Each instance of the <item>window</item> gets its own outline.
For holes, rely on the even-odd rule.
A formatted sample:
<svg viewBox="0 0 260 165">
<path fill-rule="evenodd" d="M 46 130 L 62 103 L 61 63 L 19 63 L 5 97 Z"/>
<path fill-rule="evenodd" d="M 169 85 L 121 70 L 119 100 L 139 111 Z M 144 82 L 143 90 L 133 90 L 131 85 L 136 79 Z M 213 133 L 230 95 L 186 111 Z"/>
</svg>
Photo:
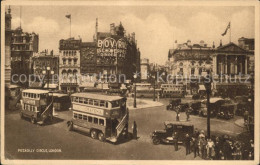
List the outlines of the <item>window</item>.
<svg viewBox="0 0 260 165">
<path fill-rule="evenodd" d="M 94 118 L 94 123 L 97 124 L 98 124 L 98 118 Z"/>
<path fill-rule="evenodd" d="M 99 101 L 98 100 L 94 100 L 94 104 L 95 106 L 99 106 Z"/>
<path fill-rule="evenodd" d="M 83 115 L 83 120 L 86 120 L 87 122 L 87 116 L 85 115 Z"/>
<path fill-rule="evenodd" d="M 78 117 L 78 119 L 82 119 L 82 114 L 79 114 Z"/>
<path fill-rule="evenodd" d="M 33 94 L 33 98 L 36 98 L 36 94 Z"/>
<path fill-rule="evenodd" d="M 90 116 L 88 116 L 88 121 L 92 123 L 93 118 Z"/>
<path fill-rule="evenodd" d="M 63 59 L 63 65 L 66 65 L 66 59 Z"/>
<path fill-rule="evenodd" d="M 83 102 L 85 103 L 83 104 L 88 104 L 88 99 L 86 98 L 84 98 Z"/>
<path fill-rule="evenodd" d="M 104 120 L 103 119 L 99 119 L 99 125 L 103 125 L 102 126 L 104 125 Z"/>
<path fill-rule="evenodd" d="M 89 104 L 92 105 L 93 105 L 93 100 L 89 99 Z"/>
<path fill-rule="evenodd" d="M 69 65 L 71 65 L 71 61 L 73 60 L 69 59 L 68 62 Z"/>
<path fill-rule="evenodd" d="M 105 102 L 106 106 L 107 109 L 108 107 L 108 102 Z"/>
<path fill-rule="evenodd" d="M 119 107 L 119 101 L 113 101 L 112 103 L 111 101 L 112 107 L 112 108 L 117 107 Z"/>
<path fill-rule="evenodd" d="M 77 59 L 74 59 L 74 65 L 78 64 L 77 63 Z"/>
<path fill-rule="evenodd" d="M 79 98 L 77 97 L 75 97 L 74 102 L 79 102 Z"/>
<path fill-rule="evenodd" d="M 83 98 L 79 98 L 79 103 L 83 103 Z"/>
<path fill-rule="evenodd" d="M 76 113 L 75 112 L 73 117 L 76 118 L 78 117 L 78 114 Z"/>
<path fill-rule="evenodd" d="M 195 71 L 195 69 L 193 68 L 191 68 L 191 75 L 194 75 Z"/>
<path fill-rule="evenodd" d="M 105 102 L 104 101 L 100 101 L 100 105 L 101 107 L 105 107 Z"/>
</svg>

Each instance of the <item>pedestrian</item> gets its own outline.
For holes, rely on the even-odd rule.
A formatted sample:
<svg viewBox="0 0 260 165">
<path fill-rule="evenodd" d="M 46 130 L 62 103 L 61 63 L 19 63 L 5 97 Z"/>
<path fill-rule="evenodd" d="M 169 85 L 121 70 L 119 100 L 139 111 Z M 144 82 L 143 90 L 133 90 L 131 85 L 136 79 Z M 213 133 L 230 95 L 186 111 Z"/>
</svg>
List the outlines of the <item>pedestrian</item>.
<svg viewBox="0 0 260 165">
<path fill-rule="evenodd" d="M 157 96 L 157 100 L 159 103 L 160 99 L 160 93 L 158 91 Z"/>
<path fill-rule="evenodd" d="M 207 142 L 205 138 L 206 137 L 201 137 L 200 143 L 200 147 L 201 155 L 202 159 L 206 159 L 207 157 L 207 150 L 206 145 L 207 147 Z"/>
<path fill-rule="evenodd" d="M 212 159 L 213 153 L 212 155 L 214 147 L 214 142 L 210 139 L 212 138 L 209 138 L 207 144 L 207 148 L 206 146 L 207 150 L 207 155 L 209 159 Z"/>
<path fill-rule="evenodd" d="M 216 137 L 215 148 L 215 158 L 216 160 L 220 160 L 220 150 L 221 144 L 219 138 L 220 137 Z"/>
<path fill-rule="evenodd" d="M 190 134 L 186 134 L 185 139 L 186 153 L 186 155 L 190 154 L 191 150 L 191 146 L 190 145 L 191 139 L 189 135 Z"/>
<path fill-rule="evenodd" d="M 137 125 L 135 120 L 132 127 L 133 131 L 133 138 L 137 140 Z"/>
<path fill-rule="evenodd" d="M 176 132 L 174 132 L 172 136 L 173 138 L 173 140 L 175 151 L 178 151 L 178 133 Z"/>
<path fill-rule="evenodd" d="M 187 119 L 186 117 L 187 121 L 189 121 L 190 115 L 191 109 L 192 111 L 191 107 L 190 107 L 186 109 L 186 113 Z"/>
<path fill-rule="evenodd" d="M 226 139 L 223 144 L 223 152 L 224 160 L 228 160 L 229 144 L 227 139 Z"/>
<path fill-rule="evenodd" d="M 194 159 L 197 155 L 200 156 L 199 151 L 199 142 L 198 138 L 194 138 L 194 150 L 193 148 L 194 155 Z"/>
<path fill-rule="evenodd" d="M 253 140 L 250 140 L 250 144 L 249 153 L 249 160 L 253 160 L 254 158 L 254 144 Z"/>
<path fill-rule="evenodd" d="M 248 123 L 249 113 L 247 110 L 244 112 L 244 123 L 247 124 Z"/>
<path fill-rule="evenodd" d="M 180 110 L 179 106 L 177 106 L 176 113 L 176 121 L 180 121 Z"/>
</svg>

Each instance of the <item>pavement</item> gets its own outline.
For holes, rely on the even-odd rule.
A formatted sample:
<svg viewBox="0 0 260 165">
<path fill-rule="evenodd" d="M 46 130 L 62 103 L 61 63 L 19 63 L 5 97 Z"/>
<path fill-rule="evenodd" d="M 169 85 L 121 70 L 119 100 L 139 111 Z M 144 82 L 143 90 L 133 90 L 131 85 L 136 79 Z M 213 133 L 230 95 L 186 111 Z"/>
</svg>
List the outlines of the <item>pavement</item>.
<svg viewBox="0 0 260 165">
<path fill-rule="evenodd" d="M 236 125 L 243 128 L 245 127 L 244 123 L 244 119 L 238 119 L 234 122 L 235 124 Z"/>
<path fill-rule="evenodd" d="M 149 100 L 145 99 L 136 99 L 137 104 L 136 106 L 138 107 L 134 108 L 133 105 L 133 98 L 128 98 L 127 102 L 128 101 L 129 103 L 127 104 L 131 106 L 128 106 L 129 110 L 135 110 L 148 108 L 161 106 L 165 105 L 163 103 L 156 101 Z"/>
<path fill-rule="evenodd" d="M 129 110 L 129 132 L 132 133 L 132 125 L 134 121 L 137 123 L 138 137 L 138 141 L 130 138 L 123 141 L 116 145 L 114 145 L 108 142 L 104 143 L 100 142 L 89 137 L 89 134 L 85 134 L 77 131 L 68 131 L 66 122 L 72 119 L 72 111 L 57 111 L 53 122 L 46 125 L 40 126 L 36 124 L 31 124 L 29 119 L 20 119 L 19 111 L 15 111 L 5 114 L 5 157 L 8 159 L 45 159 L 49 160 L 58 159 L 70 159 L 93 160 L 111 160 L 115 159 L 120 160 L 198 160 L 202 159 L 199 157 L 194 158 L 194 154 L 192 153 L 186 156 L 184 146 L 180 145 L 178 151 L 174 151 L 173 145 L 161 144 L 157 145 L 153 145 L 150 135 L 155 130 L 162 130 L 165 128 L 164 121 L 171 121 L 176 119 L 176 113 L 165 109 L 170 99 L 160 99 L 160 102 L 153 102 L 152 99 L 137 99 L 137 108 L 143 110 Z M 224 120 L 213 118 L 211 120 L 211 129 L 212 135 L 220 135 L 227 134 L 231 136 L 236 136 L 245 131 L 245 130 L 234 123 L 234 122 L 243 118 L 236 115 L 234 119 Z M 188 122 L 200 130 L 206 130 L 207 118 L 191 115 Z M 62 152 L 41 152 L 40 149 L 47 150 L 56 149 Z M 185 122 L 186 118 L 185 113 L 181 113 L 180 120 Z M 154 107 L 150 104 L 155 104 L 158 105 Z M 128 103 L 132 105 L 130 98 Z M 32 150 L 35 152 L 28 152 L 27 150 Z M 25 153 L 22 149 L 27 149 Z M 143 108 L 149 106 L 150 108 Z"/>
</svg>

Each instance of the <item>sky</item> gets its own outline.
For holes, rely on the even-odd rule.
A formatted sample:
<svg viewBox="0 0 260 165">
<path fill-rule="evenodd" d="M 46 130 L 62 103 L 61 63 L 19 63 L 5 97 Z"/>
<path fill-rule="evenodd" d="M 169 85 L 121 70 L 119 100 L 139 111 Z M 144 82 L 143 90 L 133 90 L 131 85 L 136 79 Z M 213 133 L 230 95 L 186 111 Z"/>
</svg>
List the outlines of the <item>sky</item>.
<svg viewBox="0 0 260 165">
<path fill-rule="evenodd" d="M 163 64 L 167 61 L 169 49 L 173 49 L 173 44 L 176 39 L 178 43 L 183 43 L 190 39 L 193 44 L 198 43 L 202 40 L 210 46 L 214 43 L 217 47 L 222 39 L 223 44 L 229 43 L 229 32 L 224 36 L 220 36 L 225 30 L 229 22 L 231 22 L 231 28 L 232 42 L 237 43 L 239 37 L 254 38 L 255 26 L 255 15 L 254 7 L 248 6 L 21 6 L 11 6 L 12 12 L 12 29 L 17 28 L 21 23 L 22 27 L 25 32 L 34 32 L 39 34 L 39 52 L 45 49 L 54 50 L 54 54 L 58 54 L 59 40 L 69 38 L 69 20 L 64 16 L 71 13 L 72 21 L 72 37 L 78 38 L 81 37 L 83 42 L 89 42 L 93 41 L 93 36 L 95 32 L 95 22 L 98 17 L 98 32 L 109 32 L 110 24 L 114 22 L 117 26 L 121 21 L 127 33 L 135 32 L 136 36 L 137 44 L 141 52 L 141 58 L 148 58 L 152 63 Z"/>
</svg>

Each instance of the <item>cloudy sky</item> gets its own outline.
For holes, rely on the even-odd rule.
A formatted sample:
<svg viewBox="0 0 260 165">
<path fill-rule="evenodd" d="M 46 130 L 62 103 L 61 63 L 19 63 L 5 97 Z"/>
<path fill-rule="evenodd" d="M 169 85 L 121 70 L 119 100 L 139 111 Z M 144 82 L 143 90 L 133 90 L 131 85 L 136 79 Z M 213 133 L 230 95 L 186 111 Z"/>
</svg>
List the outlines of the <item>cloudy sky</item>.
<svg viewBox="0 0 260 165">
<path fill-rule="evenodd" d="M 241 36 L 250 38 L 254 37 L 255 16 L 254 11 L 254 7 L 246 6 L 243 7 L 227 6 L 228 7 L 220 6 L 213 7 L 209 6 L 21 6 L 11 6 L 12 12 L 12 29 L 18 28 L 20 21 L 20 9 L 21 11 L 21 20 L 22 28 L 27 32 L 35 32 L 39 34 L 40 40 L 39 44 L 40 50 L 47 49 L 53 49 L 56 54 L 58 54 L 58 44 L 60 39 L 67 39 L 69 36 L 69 20 L 64 16 L 68 13 L 72 15 L 72 35 L 76 38 L 81 37 L 84 42 L 92 41 L 95 30 L 95 21 L 98 17 L 98 31 L 103 32 L 109 31 L 110 22 L 118 25 L 120 20 L 128 33 L 135 32 L 138 45 L 141 51 L 141 58 L 149 58 L 151 62 L 155 62 L 159 64 L 164 64 L 167 59 L 168 50 L 173 47 L 175 39 L 179 43 L 183 43 L 190 39 L 192 43 L 199 43 L 200 40 L 204 40 L 208 45 L 212 46 L 213 40 L 217 46 L 221 38 L 225 45 L 229 42 L 229 33 L 223 37 L 221 35 L 225 30 L 230 20 L 231 22 L 232 42 L 237 43 L 238 38 L 243 37 Z"/>
</svg>

